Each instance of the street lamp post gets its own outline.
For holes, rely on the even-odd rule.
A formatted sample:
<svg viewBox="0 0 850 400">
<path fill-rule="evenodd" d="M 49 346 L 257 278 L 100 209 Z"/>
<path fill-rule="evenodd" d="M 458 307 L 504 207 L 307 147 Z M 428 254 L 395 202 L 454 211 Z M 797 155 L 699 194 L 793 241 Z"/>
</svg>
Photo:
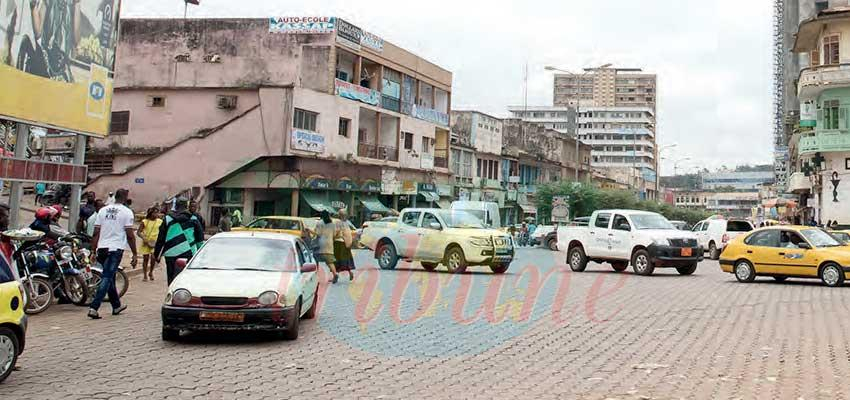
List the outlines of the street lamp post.
<svg viewBox="0 0 850 400">
<path fill-rule="evenodd" d="M 655 160 L 656 180 L 656 199 L 657 201 L 660 194 L 660 179 L 661 173 L 659 168 L 660 160 L 662 157 L 662 152 L 668 149 L 671 149 L 677 147 L 677 144 L 673 143 L 675 144 L 666 145 L 659 148 L 656 154 Z"/>
<path fill-rule="evenodd" d="M 578 134 L 578 130 L 580 110 L 580 98 L 581 94 L 579 89 L 578 97 L 576 103 L 576 131 L 574 135 L 576 160 L 575 173 L 575 182 L 579 182 L 579 166 L 581 165 L 580 148 Z M 551 66 L 545 66 L 544 69 L 548 71 L 555 71 L 567 74 L 578 78 L 577 87 L 580 87 L 582 78 L 594 70 L 593 68 L 581 74 L 576 74 L 569 71 Z M 608 63 L 594 69 L 600 69 L 609 67 L 613 64 Z M 554 88 L 554 81 L 553 86 Z"/>
</svg>

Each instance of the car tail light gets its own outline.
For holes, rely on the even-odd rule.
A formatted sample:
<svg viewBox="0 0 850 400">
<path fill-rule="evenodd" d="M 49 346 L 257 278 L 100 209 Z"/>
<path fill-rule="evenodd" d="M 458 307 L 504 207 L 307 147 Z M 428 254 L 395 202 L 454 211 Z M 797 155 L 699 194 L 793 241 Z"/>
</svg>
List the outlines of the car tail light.
<svg viewBox="0 0 850 400">
<path fill-rule="evenodd" d="M 724 243 L 724 244 L 728 242 L 729 238 L 728 234 L 723 234 L 722 239 L 722 243 Z"/>
</svg>

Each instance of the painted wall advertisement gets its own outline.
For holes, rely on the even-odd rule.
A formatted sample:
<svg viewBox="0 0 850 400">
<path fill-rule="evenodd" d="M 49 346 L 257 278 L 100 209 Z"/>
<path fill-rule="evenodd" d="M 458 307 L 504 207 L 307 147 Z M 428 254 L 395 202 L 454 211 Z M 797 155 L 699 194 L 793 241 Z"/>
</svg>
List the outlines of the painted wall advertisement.
<svg viewBox="0 0 850 400">
<path fill-rule="evenodd" d="M 414 104 L 412 108 L 411 115 L 416 118 L 420 119 L 444 126 L 448 126 L 449 118 L 448 114 L 440 112 L 436 110 L 429 108 L 418 106 Z"/>
<path fill-rule="evenodd" d="M 30 124 L 89 135 L 107 136 L 110 124 L 113 78 L 120 0 L 43 0 L 38 2 L 22 1 L 3 1 L 0 10 L 0 85 L 4 93 L 13 95 L 0 96 L 0 117 Z"/>
<path fill-rule="evenodd" d="M 341 97 L 357 101 L 376 106 L 379 105 L 381 98 L 381 94 L 374 90 L 337 79 L 335 81 L 335 89 L 337 94 Z"/>
<path fill-rule="evenodd" d="M 299 129 L 293 129 L 291 137 L 291 145 L 293 149 L 298 150 L 317 153 L 323 153 L 325 148 L 325 139 L 321 134 Z"/>
<path fill-rule="evenodd" d="M 814 100 L 808 100 L 801 102 L 800 107 L 800 126 L 805 127 L 816 127 L 817 117 L 817 113 L 816 104 Z"/>
<path fill-rule="evenodd" d="M 269 33 L 302 34 L 324 34 L 334 32 L 336 21 L 336 17 L 308 16 L 300 17 L 297 16 L 293 17 L 270 17 Z"/>
</svg>

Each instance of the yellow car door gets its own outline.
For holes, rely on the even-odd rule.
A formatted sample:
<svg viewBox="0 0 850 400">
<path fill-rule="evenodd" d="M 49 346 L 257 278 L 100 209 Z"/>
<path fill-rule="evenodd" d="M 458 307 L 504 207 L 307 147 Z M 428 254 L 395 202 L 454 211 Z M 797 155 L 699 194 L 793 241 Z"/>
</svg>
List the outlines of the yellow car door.
<svg viewBox="0 0 850 400">
<path fill-rule="evenodd" d="M 766 229 L 753 234 L 745 240 L 745 251 L 740 256 L 749 260 L 753 265 L 757 274 L 769 274 L 776 273 L 776 269 L 778 260 L 777 256 L 779 244 L 779 231 L 775 229 Z"/>
</svg>

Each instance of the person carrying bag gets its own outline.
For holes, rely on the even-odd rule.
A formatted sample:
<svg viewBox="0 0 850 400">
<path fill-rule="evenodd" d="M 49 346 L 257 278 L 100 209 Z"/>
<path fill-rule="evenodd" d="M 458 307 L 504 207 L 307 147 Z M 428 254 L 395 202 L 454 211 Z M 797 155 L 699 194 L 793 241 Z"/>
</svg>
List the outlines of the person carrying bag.
<svg viewBox="0 0 850 400">
<path fill-rule="evenodd" d="M 353 241 L 350 230 L 348 226 L 347 215 L 346 211 L 342 210 L 339 213 L 340 220 L 336 222 L 337 226 L 336 233 L 334 240 L 334 257 L 336 260 L 336 272 L 348 271 L 350 281 L 354 280 L 355 261 L 351 249 Z"/>
</svg>

